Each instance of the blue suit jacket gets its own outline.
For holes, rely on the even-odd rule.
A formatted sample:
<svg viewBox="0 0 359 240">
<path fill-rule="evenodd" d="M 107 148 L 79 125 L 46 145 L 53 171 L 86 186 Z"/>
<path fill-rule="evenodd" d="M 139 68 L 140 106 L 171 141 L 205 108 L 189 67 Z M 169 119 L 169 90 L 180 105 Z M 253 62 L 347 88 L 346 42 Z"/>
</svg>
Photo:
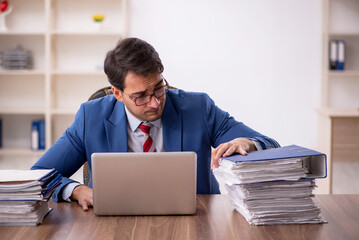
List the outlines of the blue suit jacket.
<svg viewBox="0 0 359 240">
<path fill-rule="evenodd" d="M 170 90 L 167 95 L 162 117 L 164 147 L 166 151 L 193 151 L 197 153 L 197 194 L 214 194 L 219 193 L 219 186 L 210 168 L 212 147 L 216 147 L 222 143 L 226 142 L 238 137 L 252 138 L 258 140 L 264 149 L 280 146 L 277 142 L 251 129 L 242 123 L 237 121 L 227 113 L 218 108 L 207 94 L 187 92 L 180 90 Z M 128 152 L 127 137 L 127 120 L 123 102 L 118 101 L 111 95 L 99 99 L 83 103 L 78 112 L 73 123 L 57 141 L 35 164 L 31 169 L 48 168 L 55 168 L 63 175 L 62 184 L 55 193 L 54 201 L 62 201 L 62 188 L 74 180 L 68 178 L 73 174 L 87 161 L 91 170 L 91 154 L 95 152 Z M 88 185 L 92 188 L 92 179 Z"/>
</svg>

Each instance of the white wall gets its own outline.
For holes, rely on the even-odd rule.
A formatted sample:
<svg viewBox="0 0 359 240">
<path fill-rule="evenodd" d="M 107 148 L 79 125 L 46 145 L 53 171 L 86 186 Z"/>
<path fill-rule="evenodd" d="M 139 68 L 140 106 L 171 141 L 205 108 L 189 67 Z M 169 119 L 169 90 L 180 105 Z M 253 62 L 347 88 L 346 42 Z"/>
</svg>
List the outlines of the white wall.
<svg viewBox="0 0 359 240">
<path fill-rule="evenodd" d="M 317 147 L 317 116 L 314 108 L 320 106 L 321 50 L 321 1 L 315 0 L 193 0 L 170 1 L 162 0 L 131 0 L 129 5 L 130 17 L 130 35 L 144 39 L 154 46 L 159 53 L 165 67 L 164 75 L 171 85 L 188 90 L 207 92 L 222 109 L 227 111 L 237 119 L 258 131 L 274 138 L 282 145 L 296 144 L 312 148 Z"/>
</svg>

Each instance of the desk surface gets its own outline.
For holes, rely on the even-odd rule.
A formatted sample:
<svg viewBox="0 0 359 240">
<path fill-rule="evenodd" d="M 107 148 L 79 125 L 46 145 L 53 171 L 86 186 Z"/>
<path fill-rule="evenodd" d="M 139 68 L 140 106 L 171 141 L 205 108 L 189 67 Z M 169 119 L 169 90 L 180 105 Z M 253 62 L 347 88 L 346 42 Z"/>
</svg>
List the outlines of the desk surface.
<svg viewBox="0 0 359 240">
<path fill-rule="evenodd" d="M 198 195 L 197 200 L 197 214 L 192 216 L 155 216 L 99 217 L 93 214 L 92 209 L 85 213 L 77 204 L 49 202 L 53 210 L 46 218 L 41 226 L 34 227 L 0 227 L 0 239 L 126 239 L 241 239 L 337 239 L 359 239 L 359 195 L 317 195 L 315 200 L 322 210 L 322 214 L 328 222 L 327 224 L 284 225 L 268 226 L 253 226 L 248 224 L 242 215 L 232 209 L 225 195 Z"/>
</svg>

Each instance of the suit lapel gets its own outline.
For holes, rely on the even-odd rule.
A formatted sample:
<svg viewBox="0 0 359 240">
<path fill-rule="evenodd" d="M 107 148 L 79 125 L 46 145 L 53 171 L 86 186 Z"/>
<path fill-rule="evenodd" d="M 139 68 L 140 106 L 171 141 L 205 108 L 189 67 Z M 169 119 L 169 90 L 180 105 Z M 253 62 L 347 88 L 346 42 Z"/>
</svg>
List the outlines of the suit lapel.
<svg viewBox="0 0 359 240">
<path fill-rule="evenodd" d="M 165 106 L 163 112 L 162 118 L 163 132 L 164 143 L 165 151 L 168 152 L 178 151 L 182 151 L 182 116 L 176 112 L 176 111 L 168 94 L 167 96 Z"/>
<path fill-rule="evenodd" d="M 126 115 L 123 103 L 117 101 L 114 109 L 109 119 L 105 119 L 104 122 L 108 144 L 111 152 L 128 152 L 127 123 Z M 165 151 L 169 152 L 178 151 L 182 151 L 182 116 L 176 112 L 171 100 L 169 97 L 167 97 L 162 117 L 163 133 Z"/>
<path fill-rule="evenodd" d="M 123 103 L 117 101 L 113 111 L 111 115 L 108 120 L 106 118 L 104 121 L 104 127 L 105 125 L 107 139 L 110 150 L 110 152 L 127 152 L 128 150 L 127 126 L 127 121 L 124 107 Z"/>
</svg>

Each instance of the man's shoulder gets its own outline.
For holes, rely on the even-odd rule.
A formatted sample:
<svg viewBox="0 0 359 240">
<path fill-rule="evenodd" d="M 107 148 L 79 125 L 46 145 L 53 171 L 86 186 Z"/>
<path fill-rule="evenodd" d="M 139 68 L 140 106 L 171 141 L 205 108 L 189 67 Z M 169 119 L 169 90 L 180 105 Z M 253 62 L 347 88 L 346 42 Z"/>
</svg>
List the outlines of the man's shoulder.
<svg viewBox="0 0 359 240">
<path fill-rule="evenodd" d="M 82 104 L 85 110 L 85 111 L 96 112 L 98 113 L 103 112 L 112 112 L 115 107 L 117 104 L 121 105 L 122 103 L 123 102 L 119 102 L 113 95 L 109 95 L 100 98 L 88 101 Z"/>
<path fill-rule="evenodd" d="M 204 110 L 205 108 L 206 110 L 209 104 L 210 106 L 212 101 L 210 98 L 206 93 L 198 92 L 191 92 L 178 89 L 170 89 L 170 90 L 167 95 L 174 108 L 179 110 L 186 111 L 196 111 L 200 112 Z"/>
<path fill-rule="evenodd" d="M 187 91 L 180 89 L 170 89 L 168 93 L 168 95 L 171 99 L 178 100 L 185 100 L 192 101 L 197 99 L 199 100 L 205 98 L 209 98 L 207 94 L 202 92 L 195 92 Z"/>
<path fill-rule="evenodd" d="M 90 100 L 84 103 L 86 105 L 92 106 L 101 105 L 105 105 L 110 104 L 118 100 L 113 96 L 113 94 L 110 95 L 102 97 L 92 100 Z"/>
</svg>

